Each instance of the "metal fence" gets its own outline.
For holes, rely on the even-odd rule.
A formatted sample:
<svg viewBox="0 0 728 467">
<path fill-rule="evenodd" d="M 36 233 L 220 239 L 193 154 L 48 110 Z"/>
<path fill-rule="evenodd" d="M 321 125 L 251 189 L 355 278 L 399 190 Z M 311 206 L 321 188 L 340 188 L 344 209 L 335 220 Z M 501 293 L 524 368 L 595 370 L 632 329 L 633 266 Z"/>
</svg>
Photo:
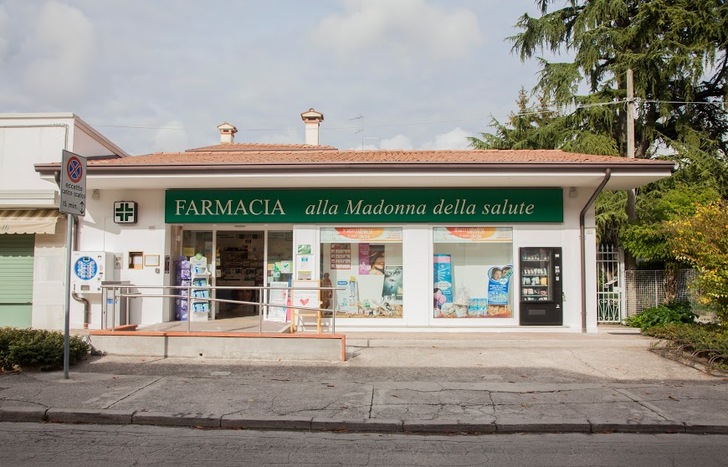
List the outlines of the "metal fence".
<svg viewBox="0 0 728 467">
<path fill-rule="evenodd" d="M 697 275 L 697 271 L 690 269 L 672 271 L 660 270 L 631 270 L 625 271 L 625 280 L 626 316 L 632 316 L 648 308 L 655 307 L 670 301 L 689 301 L 695 310 L 699 308 L 698 299 L 699 294 L 694 284 Z"/>
<path fill-rule="evenodd" d="M 319 308 L 323 302 L 306 300 L 302 305 L 288 303 L 288 299 L 298 293 L 314 292 L 314 296 L 320 296 L 322 292 L 337 292 L 345 289 L 337 287 L 322 287 L 316 286 L 306 287 L 219 286 L 194 285 L 190 284 L 184 286 L 150 285 L 131 284 L 130 282 L 102 284 L 101 329 L 114 329 L 121 324 L 137 324 L 130 322 L 130 300 L 140 301 L 146 298 L 164 298 L 184 301 L 187 306 L 186 323 L 188 332 L 193 331 L 193 312 L 189 305 L 190 299 L 211 303 L 229 303 L 239 305 L 248 305 L 257 307 L 258 333 L 263 333 L 263 322 L 271 317 L 273 310 L 283 310 L 283 322 L 290 323 L 290 332 L 306 329 L 305 322 L 315 322 L 317 333 L 321 334 L 323 325 L 333 334 L 335 333 L 336 307 L 337 300 L 332 300 L 333 308 Z M 254 301 L 215 298 L 220 290 L 240 291 L 255 291 L 258 299 Z M 199 323 L 216 319 L 213 311 L 208 309 L 206 317 L 197 321 Z M 273 298 L 273 293 L 285 292 L 279 304 Z M 204 297 L 195 299 L 192 291 L 205 291 Z M 286 316 L 289 310 L 291 311 L 290 322 Z"/>
<path fill-rule="evenodd" d="M 617 323 L 621 321 L 623 313 L 623 298 L 624 266 L 622 251 L 611 245 L 599 245 L 597 252 L 597 304 L 598 322 L 603 323 Z"/>
</svg>

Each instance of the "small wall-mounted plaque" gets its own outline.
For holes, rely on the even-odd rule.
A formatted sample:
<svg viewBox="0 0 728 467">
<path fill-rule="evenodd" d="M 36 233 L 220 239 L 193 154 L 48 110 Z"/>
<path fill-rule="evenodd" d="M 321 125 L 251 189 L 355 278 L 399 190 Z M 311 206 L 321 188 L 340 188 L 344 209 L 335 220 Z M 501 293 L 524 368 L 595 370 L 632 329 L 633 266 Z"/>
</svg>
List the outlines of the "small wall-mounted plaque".
<svg viewBox="0 0 728 467">
<path fill-rule="evenodd" d="M 129 269 L 142 269 L 144 266 L 143 259 L 144 261 L 144 256 L 143 252 L 129 252 L 129 260 L 128 265 Z"/>
</svg>

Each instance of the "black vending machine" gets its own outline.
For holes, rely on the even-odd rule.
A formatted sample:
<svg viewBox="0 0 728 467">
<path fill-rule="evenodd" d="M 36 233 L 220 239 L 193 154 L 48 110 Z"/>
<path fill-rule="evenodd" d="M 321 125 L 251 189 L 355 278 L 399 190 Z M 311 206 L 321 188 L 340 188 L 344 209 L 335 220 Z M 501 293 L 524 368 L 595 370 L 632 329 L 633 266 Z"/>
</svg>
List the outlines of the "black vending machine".
<svg viewBox="0 0 728 467">
<path fill-rule="evenodd" d="M 525 247 L 520 249 L 520 325 L 563 325 L 562 292 L 562 249 L 558 247 Z"/>
</svg>

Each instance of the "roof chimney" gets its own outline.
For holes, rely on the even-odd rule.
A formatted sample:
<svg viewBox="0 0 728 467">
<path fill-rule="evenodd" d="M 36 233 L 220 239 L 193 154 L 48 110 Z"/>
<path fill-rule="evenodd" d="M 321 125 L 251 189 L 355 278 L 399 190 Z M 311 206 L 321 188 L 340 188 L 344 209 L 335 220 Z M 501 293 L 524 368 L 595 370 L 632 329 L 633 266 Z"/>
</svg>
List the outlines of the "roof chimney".
<svg viewBox="0 0 728 467">
<path fill-rule="evenodd" d="M 226 122 L 225 122 L 217 126 L 220 133 L 220 143 L 234 143 L 234 134 L 238 131 L 236 127 Z"/>
<path fill-rule="evenodd" d="M 315 111 L 312 107 L 306 112 L 301 113 L 301 117 L 305 125 L 305 144 L 319 146 L 319 129 L 320 123 L 324 120 L 324 116 L 322 113 Z"/>
</svg>

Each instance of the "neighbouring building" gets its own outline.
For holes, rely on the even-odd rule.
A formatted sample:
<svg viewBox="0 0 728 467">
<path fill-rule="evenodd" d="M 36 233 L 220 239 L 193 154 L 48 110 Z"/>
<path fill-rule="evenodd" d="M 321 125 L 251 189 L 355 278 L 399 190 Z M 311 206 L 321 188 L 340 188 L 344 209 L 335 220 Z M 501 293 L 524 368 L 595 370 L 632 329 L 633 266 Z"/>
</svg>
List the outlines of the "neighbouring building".
<svg viewBox="0 0 728 467">
<path fill-rule="evenodd" d="M 0 317 L 0 326 L 29 327 L 51 329 L 62 329 L 64 321 L 64 308 L 66 260 L 66 218 L 58 214 L 59 190 L 54 182 L 49 183 L 39 178 L 33 167 L 35 163 L 50 163 L 61 159 L 63 149 L 91 158 L 100 157 L 125 157 L 127 154 L 72 113 L 19 113 L 15 114 L 0 114 L 0 215 Z"/>
<path fill-rule="evenodd" d="M 319 129 L 324 115 L 312 109 L 303 113 L 306 145 L 283 145 L 235 143 L 236 126 L 225 122 L 219 126 L 220 144 L 180 152 L 88 160 L 87 190 L 94 193 L 79 224 L 78 250 L 114 259 L 114 279 L 136 285 L 171 286 L 193 278 L 180 276 L 181 265 L 198 264 L 207 284 L 231 287 L 330 283 L 341 288 L 334 296 L 319 298 L 336 310 L 336 330 L 459 331 L 513 330 L 591 332 L 597 329 L 594 200 L 601 190 L 629 190 L 672 175 L 673 162 L 568 153 L 556 150 L 354 151 L 319 145 Z M 213 302 L 196 308 L 193 296 L 187 301 L 160 297 L 130 300 L 129 322 L 143 326 L 177 319 L 210 320 L 255 313 L 254 309 Z M 71 326 L 101 327 L 101 296 L 89 292 L 90 316 L 85 316 L 82 303 L 72 302 Z M 35 169 L 46 182 L 54 183 L 61 166 L 47 160 L 36 160 Z M 254 301 L 250 291 L 219 290 L 217 298 L 241 297 Z"/>
</svg>

